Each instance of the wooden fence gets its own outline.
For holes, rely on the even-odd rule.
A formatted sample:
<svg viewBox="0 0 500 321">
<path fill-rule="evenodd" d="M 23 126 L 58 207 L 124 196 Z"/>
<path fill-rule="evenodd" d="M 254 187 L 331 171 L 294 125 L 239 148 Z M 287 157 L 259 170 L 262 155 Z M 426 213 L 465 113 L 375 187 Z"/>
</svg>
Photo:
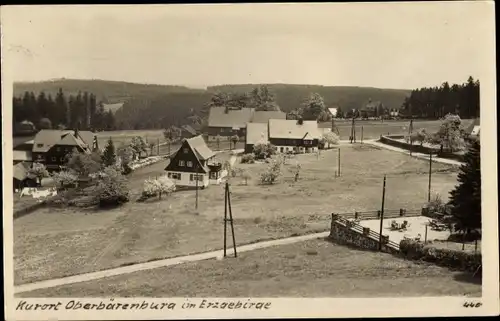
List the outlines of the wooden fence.
<svg viewBox="0 0 500 321">
<path fill-rule="evenodd" d="M 418 144 L 411 144 L 403 141 L 397 140 L 403 138 L 406 136 L 396 135 L 381 135 L 379 141 L 385 144 L 407 150 L 411 150 L 413 152 L 425 154 L 429 154 L 432 152 L 433 155 L 437 155 L 437 157 L 455 160 L 458 161 L 464 161 L 463 155 L 455 153 L 448 151 L 441 151 L 439 147 L 434 147 L 422 146 Z"/>
<path fill-rule="evenodd" d="M 342 213 L 336 213 L 340 216 L 346 218 L 350 218 L 363 220 L 372 219 L 379 219 L 381 215 L 381 210 L 376 210 L 372 211 L 364 211 L 356 212 L 358 211 Z M 422 210 L 418 210 L 396 209 L 392 209 L 390 210 L 384 210 L 384 219 L 402 217 L 413 217 L 422 216 Z"/>
<path fill-rule="evenodd" d="M 360 234 L 370 238 L 380 243 L 380 234 L 370 229 L 359 224 L 355 221 L 350 221 L 349 219 L 359 220 L 376 219 L 380 219 L 381 215 L 381 210 L 374 210 L 376 211 L 371 211 L 340 213 L 336 213 L 332 214 L 332 224 L 335 221 L 340 223 Z M 422 209 L 419 210 L 395 209 L 384 210 L 384 219 L 403 217 L 413 217 L 422 216 Z M 399 244 L 390 240 L 388 236 L 381 235 L 383 244 L 399 252 Z"/>
<path fill-rule="evenodd" d="M 370 238 L 376 242 L 380 242 L 381 238 L 379 233 L 375 232 L 369 228 L 364 227 L 353 221 L 349 221 L 349 220 L 339 216 L 335 217 L 335 214 L 332 214 L 332 222 L 335 221 L 366 237 Z M 390 240 L 388 236 L 382 235 L 382 243 L 396 251 L 400 251 L 399 244 Z"/>
</svg>

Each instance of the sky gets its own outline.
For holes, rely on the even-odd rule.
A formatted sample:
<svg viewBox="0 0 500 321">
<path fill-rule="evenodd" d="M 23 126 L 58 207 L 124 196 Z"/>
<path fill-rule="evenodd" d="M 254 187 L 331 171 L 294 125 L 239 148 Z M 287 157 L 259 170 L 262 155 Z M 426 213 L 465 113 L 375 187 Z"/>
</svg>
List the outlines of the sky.
<svg viewBox="0 0 500 321">
<path fill-rule="evenodd" d="M 2 7 L 3 58 L 15 81 L 37 81 L 60 78 L 113 80 L 154 84 L 181 85 L 199 88 L 217 84 L 283 83 L 413 89 L 418 87 L 439 85 L 443 82 L 462 83 L 470 76 L 478 78 L 487 71 L 483 53 L 491 48 L 493 9 L 491 3 L 443 2 L 419 3 L 248 4 L 224 5 L 58 6 Z"/>
</svg>

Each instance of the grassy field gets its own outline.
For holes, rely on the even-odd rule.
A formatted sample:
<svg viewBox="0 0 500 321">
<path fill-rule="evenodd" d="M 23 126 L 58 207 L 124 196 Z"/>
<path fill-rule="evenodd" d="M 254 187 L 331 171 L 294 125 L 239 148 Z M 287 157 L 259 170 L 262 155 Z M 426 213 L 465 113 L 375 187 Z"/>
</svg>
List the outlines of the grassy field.
<svg viewBox="0 0 500 321">
<path fill-rule="evenodd" d="M 19 284 L 110 268 L 134 263 L 218 249 L 222 247 L 224 200 L 223 186 L 212 186 L 199 192 L 199 208 L 195 211 L 195 191 L 177 192 L 167 198 L 140 203 L 133 201 L 120 208 L 104 211 L 72 209 L 42 209 L 14 221 L 14 245 L 15 283 Z M 289 160 L 289 165 L 299 160 L 302 166 L 299 182 L 293 182 L 293 175 L 285 167 L 284 176 L 279 184 L 271 186 L 258 185 L 258 176 L 268 164 L 237 165 L 248 170 L 253 177 L 246 186 L 241 178 L 232 179 L 231 185 L 233 213 L 235 220 L 235 233 L 238 244 L 328 230 L 332 211 L 338 213 L 378 209 L 380 207 L 383 175 L 387 173 L 386 209 L 404 208 L 419 209 L 427 200 L 427 162 L 401 154 L 364 145 L 342 145 L 342 177 L 334 178 L 337 161 L 337 151 L 323 151 L 319 158 L 314 154 L 301 155 Z M 456 183 L 456 170 L 449 166 L 436 163 L 433 167 L 433 191 L 442 194 L 444 201 Z M 139 194 L 144 178 L 162 174 L 167 162 L 162 162 L 139 170 L 130 176 L 130 183 L 134 197 Z"/>
<path fill-rule="evenodd" d="M 87 282 L 23 293 L 21 297 L 209 297 L 375 297 L 465 296 L 481 297 L 481 283 L 459 272 L 452 272 L 448 269 L 424 263 L 419 264 L 383 253 L 355 250 L 323 240 L 315 240 L 241 253 L 238 258 L 230 258 L 220 261 L 215 259 L 144 271 Z"/>
<path fill-rule="evenodd" d="M 366 121 L 357 120 L 355 123 L 356 131 L 356 139 L 359 141 L 363 132 L 363 139 L 378 139 L 382 135 L 399 135 L 397 134 L 408 135 L 409 120 L 400 120 L 370 121 L 366 120 Z M 437 132 L 441 123 L 439 120 L 415 120 L 413 123 L 414 132 L 423 128 L 429 133 Z M 349 139 L 351 132 L 351 127 L 352 125 L 350 120 L 336 120 L 335 123 L 339 131 L 340 139 L 345 140 Z M 466 128 L 471 124 L 472 120 L 464 119 L 462 122 L 462 127 Z M 331 122 L 320 123 L 320 127 L 325 128 L 331 128 Z"/>
</svg>

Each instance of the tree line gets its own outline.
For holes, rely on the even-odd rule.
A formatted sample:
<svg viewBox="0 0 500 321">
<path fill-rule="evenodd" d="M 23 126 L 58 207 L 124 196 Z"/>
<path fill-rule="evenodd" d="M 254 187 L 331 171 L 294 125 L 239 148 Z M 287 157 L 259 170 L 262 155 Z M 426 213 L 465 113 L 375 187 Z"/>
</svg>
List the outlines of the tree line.
<svg viewBox="0 0 500 321">
<path fill-rule="evenodd" d="M 458 115 L 462 118 L 475 118 L 479 117 L 480 112 L 480 84 L 479 80 L 474 80 L 471 75 L 465 83 L 461 84 L 454 84 L 450 86 L 449 82 L 444 82 L 440 87 L 420 88 L 416 89 L 411 92 L 410 96 L 405 98 L 400 110 L 401 114 L 415 118 L 437 119 L 441 118 L 450 113 Z"/>
<path fill-rule="evenodd" d="M 76 128 L 84 130 L 112 130 L 116 128 L 114 116 L 111 111 L 106 111 L 102 102 L 98 103 L 95 95 L 87 92 L 66 96 L 61 88 L 53 98 L 51 94 L 46 95 L 42 90 L 37 96 L 32 92 L 26 91 L 23 96 L 13 97 L 13 119 L 14 125 L 23 121 L 30 121 L 39 129 L 59 129 Z"/>
</svg>

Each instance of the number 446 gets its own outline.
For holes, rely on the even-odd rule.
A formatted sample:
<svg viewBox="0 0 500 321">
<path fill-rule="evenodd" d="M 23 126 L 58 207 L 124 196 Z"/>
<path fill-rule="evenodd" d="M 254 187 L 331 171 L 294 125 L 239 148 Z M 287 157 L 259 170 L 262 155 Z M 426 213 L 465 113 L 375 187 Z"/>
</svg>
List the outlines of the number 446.
<svg viewBox="0 0 500 321">
<path fill-rule="evenodd" d="M 462 305 L 466 308 L 478 308 L 482 306 L 482 303 L 480 302 L 466 302 Z"/>
</svg>

